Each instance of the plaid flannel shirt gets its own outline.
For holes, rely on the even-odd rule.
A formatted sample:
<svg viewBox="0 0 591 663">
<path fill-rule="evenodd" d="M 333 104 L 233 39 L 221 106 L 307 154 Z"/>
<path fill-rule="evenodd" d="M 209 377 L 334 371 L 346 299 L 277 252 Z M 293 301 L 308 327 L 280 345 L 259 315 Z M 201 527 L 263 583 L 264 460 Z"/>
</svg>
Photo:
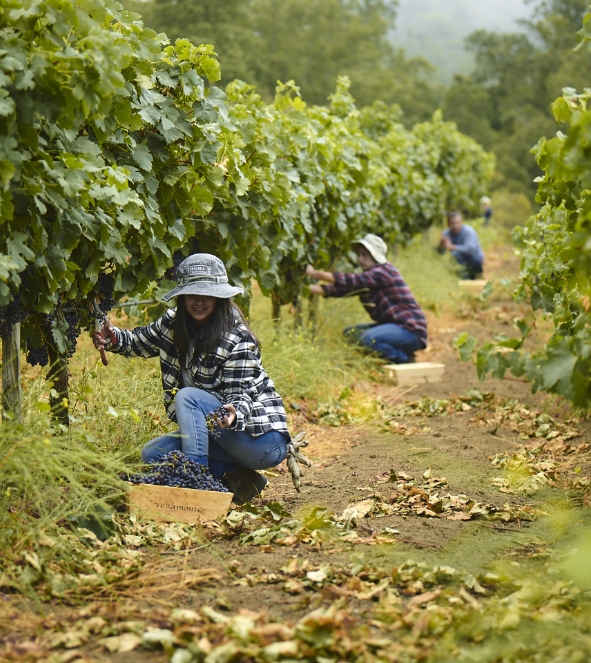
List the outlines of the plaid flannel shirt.
<svg viewBox="0 0 591 663">
<path fill-rule="evenodd" d="M 236 410 L 236 421 L 231 429 L 246 432 L 256 437 L 272 429 L 288 434 L 286 415 L 282 400 L 262 366 L 259 348 L 252 335 L 244 325 L 239 322 L 231 332 L 224 335 L 218 347 L 208 355 L 203 354 L 187 362 L 187 366 L 195 386 L 216 395 L 223 404 L 232 404 Z M 183 381 L 179 353 L 173 341 L 172 323 L 176 313 L 176 308 L 172 308 L 156 321 L 148 325 L 130 330 L 113 328 L 118 341 L 117 346 L 107 342 L 106 350 L 128 357 L 159 357 L 161 369 L 165 408 L 170 419 L 176 422 L 174 399 L 177 391 L 186 386 Z"/>
<path fill-rule="evenodd" d="M 389 323 L 396 323 L 416 335 L 426 348 L 427 341 L 427 323 L 424 313 L 416 301 L 399 271 L 390 263 L 376 265 L 361 273 L 348 273 L 334 272 L 335 284 L 322 286 L 325 296 L 340 297 L 351 294 L 359 294 L 361 301 L 373 320 L 380 324 Z"/>
</svg>

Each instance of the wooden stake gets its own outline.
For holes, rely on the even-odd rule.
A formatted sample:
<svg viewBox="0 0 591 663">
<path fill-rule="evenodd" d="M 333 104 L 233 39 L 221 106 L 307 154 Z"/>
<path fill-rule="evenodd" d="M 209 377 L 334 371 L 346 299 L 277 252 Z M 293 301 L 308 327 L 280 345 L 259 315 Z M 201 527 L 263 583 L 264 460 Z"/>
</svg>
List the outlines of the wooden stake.
<svg viewBox="0 0 591 663">
<path fill-rule="evenodd" d="M 9 337 L 2 340 L 2 401 L 3 419 L 8 420 L 7 414 L 11 414 L 15 421 L 22 421 L 22 400 L 21 383 L 20 332 L 20 323 L 16 323 L 13 327 L 12 331 Z"/>
</svg>

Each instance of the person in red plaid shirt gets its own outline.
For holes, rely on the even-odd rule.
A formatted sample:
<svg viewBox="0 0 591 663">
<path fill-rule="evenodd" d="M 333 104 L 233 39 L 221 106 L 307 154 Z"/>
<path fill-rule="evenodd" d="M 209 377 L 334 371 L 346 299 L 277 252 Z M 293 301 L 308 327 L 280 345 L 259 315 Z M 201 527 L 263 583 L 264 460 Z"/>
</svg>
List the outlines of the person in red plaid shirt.
<svg viewBox="0 0 591 663">
<path fill-rule="evenodd" d="M 375 322 L 346 328 L 344 332 L 347 337 L 380 354 L 392 363 L 401 364 L 414 361 L 414 353 L 427 346 L 427 324 L 425 316 L 399 271 L 386 259 L 387 246 L 381 238 L 372 234 L 368 235 L 351 243 L 363 272 L 357 273 L 328 272 L 317 270 L 311 265 L 307 265 L 306 274 L 312 278 L 324 281 L 329 285 L 310 285 L 310 292 L 328 297 L 338 297 L 357 294 L 371 317 Z"/>
</svg>

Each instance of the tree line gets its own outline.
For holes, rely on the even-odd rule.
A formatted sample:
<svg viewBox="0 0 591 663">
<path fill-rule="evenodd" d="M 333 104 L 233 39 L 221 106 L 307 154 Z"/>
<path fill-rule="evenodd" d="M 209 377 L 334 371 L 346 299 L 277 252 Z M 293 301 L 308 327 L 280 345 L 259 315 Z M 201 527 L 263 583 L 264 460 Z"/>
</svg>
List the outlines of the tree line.
<svg viewBox="0 0 591 663">
<path fill-rule="evenodd" d="M 389 39 L 396 21 L 395 5 L 383 0 L 170 0 L 125 0 L 128 6 L 139 9 L 147 25 L 173 38 L 188 37 L 195 43 L 213 43 L 220 56 L 223 82 L 238 78 L 255 85 L 266 101 L 272 100 L 277 80 L 296 80 L 304 100 L 314 104 L 325 104 L 338 74 L 350 76 L 352 94 L 361 108 L 378 99 L 401 107 L 401 120 L 407 127 L 430 118 L 435 109 L 442 108 L 445 119 L 456 122 L 460 130 L 497 155 L 497 171 L 493 186 L 527 194 L 532 200 L 535 195 L 534 178 L 542 174 L 530 152 L 541 136 L 552 137 L 556 129 L 550 105 L 564 87 L 583 88 L 586 84 L 587 60 L 583 52 L 572 52 L 577 43 L 576 35 L 589 0 L 538 0 L 519 33 L 500 33 L 480 29 L 468 37 L 465 46 L 474 55 L 475 67 L 471 74 L 456 76 L 449 86 L 439 85 L 433 75 L 435 65 L 422 58 L 409 58 Z"/>
</svg>

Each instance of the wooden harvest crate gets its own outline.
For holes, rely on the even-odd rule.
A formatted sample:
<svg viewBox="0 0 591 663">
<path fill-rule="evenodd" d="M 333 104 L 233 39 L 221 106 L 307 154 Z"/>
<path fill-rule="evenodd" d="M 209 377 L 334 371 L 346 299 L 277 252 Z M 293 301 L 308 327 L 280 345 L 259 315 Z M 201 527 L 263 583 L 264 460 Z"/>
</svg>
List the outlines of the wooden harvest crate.
<svg viewBox="0 0 591 663">
<path fill-rule="evenodd" d="M 229 493 L 144 484 L 130 485 L 128 497 L 129 510 L 143 517 L 156 520 L 173 521 L 178 521 L 190 523 L 201 521 L 213 520 L 228 513 L 233 495 Z"/>
<path fill-rule="evenodd" d="M 488 281 L 484 279 L 480 279 L 478 280 L 459 280 L 458 283 L 459 288 L 465 293 L 477 296 L 481 295 L 483 291 L 485 286 Z"/>
<path fill-rule="evenodd" d="M 398 365 L 394 364 L 384 366 L 390 377 L 395 380 L 398 385 L 406 385 L 441 382 L 443 377 L 445 366 L 444 364 L 425 362 L 402 364 Z"/>
</svg>

